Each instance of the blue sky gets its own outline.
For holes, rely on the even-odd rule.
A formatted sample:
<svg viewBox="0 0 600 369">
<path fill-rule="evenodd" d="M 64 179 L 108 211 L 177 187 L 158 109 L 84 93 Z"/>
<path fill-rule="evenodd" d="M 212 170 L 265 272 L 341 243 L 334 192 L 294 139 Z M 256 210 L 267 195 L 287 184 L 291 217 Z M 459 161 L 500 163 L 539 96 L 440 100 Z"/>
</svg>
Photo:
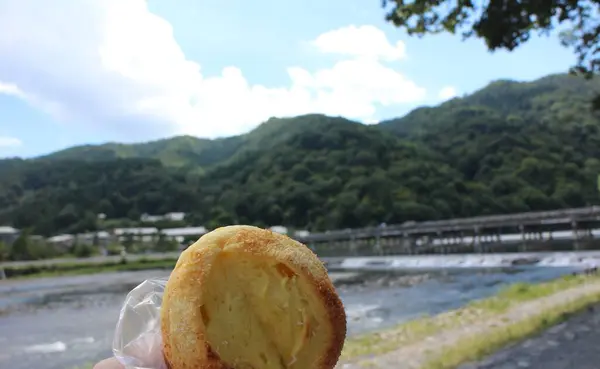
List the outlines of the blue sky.
<svg viewBox="0 0 600 369">
<path fill-rule="evenodd" d="M 464 41 L 449 35 L 412 37 L 384 22 L 384 11 L 377 0 L 307 0 L 300 2 L 265 0 L 248 1 L 186 0 L 61 0 L 51 9 L 40 10 L 38 0 L 0 0 L 0 157 L 22 156 L 31 157 L 74 145 L 112 141 L 135 142 L 181 134 L 215 137 L 244 133 L 271 116 L 286 116 L 315 112 L 344 116 L 367 123 L 403 115 L 417 106 L 436 104 L 453 95 L 470 93 L 497 79 L 532 80 L 551 73 L 564 72 L 575 60 L 572 52 L 561 47 L 556 37 L 535 37 L 517 51 L 489 53 L 481 40 Z"/>
</svg>

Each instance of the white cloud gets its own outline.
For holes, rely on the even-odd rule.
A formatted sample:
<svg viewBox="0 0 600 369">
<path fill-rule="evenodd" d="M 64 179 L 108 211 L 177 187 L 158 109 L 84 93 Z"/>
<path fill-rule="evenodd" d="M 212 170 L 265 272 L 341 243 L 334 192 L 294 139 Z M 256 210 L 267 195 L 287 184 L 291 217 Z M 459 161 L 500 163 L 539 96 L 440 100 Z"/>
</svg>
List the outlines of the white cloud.
<svg viewBox="0 0 600 369">
<path fill-rule="evenodd" d="M 439 91 L 438 95 L 439 99 L 444 100 L 448 100 L 453 98 L 457 96 L 458 94 L 455 88 L 451 86 L 445 86 Z"/>
<path fill-rule="evenodd" d="M 131 134 L 141 130 L 158 132 L 162 134 L 183 133 L 211 137 L 241 133 L 272 116 L 287 116 L 315 112 L 338 115 L 365 120 L 373 119 L 378 105 L 386 106 L 421 101 L 426 91 L 395 70 L 384 65 L 378 60 L 398 60 L 405 56 L 404 45 L 400 42 L 392 46 L 383 32 L 372 26 L 342 28 L 319 36 L 313 42 L 321 51 L 340 53 L 348 56 L 327 69 L 309 71 L 300 67 L 287 68 L 291 84 L 286 87 L 269 87 L 249 84 L 238 67 L 228 66 L 217 76 L 204 76 L 199 64 L 187 59 L 174 38 L 171 24 L 149 11 L 144 0 L 96 0 L 58 1 L 51 7 L 40 8 L 38 0 L 0 1 L 0 92 L 15 95 L 65 121 L 102 125 Z"/>
<path fill-rule="evenodd" d="M 401 41 L 397 41 L 395 45 L 392 45 L 383 31 L 376 27 L 371 25 L 357 26 L 352 25 L 324 33 L 319 36 L 313 41 L 313 45 L 317 47 L 321 52 L 339 54 L 347 56 L 361 57 L 365 57 L 390 61 L 400 60 L 406 56 L 405 44 Z"/>
<path fill-rule="evenodd" d="M 22 141 L 16 138 L 7 136 L 0 136 L 0 149 L 18 147 L 22 145 Z"/>
<path fill-rule="evenodd" d="M 0 82 L 0 93 L 14 96 L 18 97 L 25 98 L 25 94 L 14 84 L 12 84 L 4 83 Z"/>
</svg>

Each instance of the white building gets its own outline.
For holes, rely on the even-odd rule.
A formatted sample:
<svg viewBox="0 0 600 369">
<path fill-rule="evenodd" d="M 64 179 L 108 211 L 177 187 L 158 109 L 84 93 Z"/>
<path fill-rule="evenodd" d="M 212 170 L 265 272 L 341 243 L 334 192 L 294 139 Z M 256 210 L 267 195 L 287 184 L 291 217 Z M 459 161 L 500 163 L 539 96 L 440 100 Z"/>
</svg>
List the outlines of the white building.
<svg viewBox="0 0 600 369">
<path fill-rule="evenodd" d="M 186 227 L 178 228 L 162 229 L 161 233 L 165 235 L 167 238 L 172 239 L 180 243 L 181 243 L 187 238 L 194 238 L 199 237 L 207 233 L 206 227 L 198 226 L 200 227 Z"/>
<path fill-rule="evenodd" d="M 288 231 L 287 227 L 282 226 L 278 225 L 279 226 L 274 226 L 270 227 L 270 229 L 273 233 L 274 232 L 286 235 L 288 232 Z"/>
<path fill-rule="evenodd" d="M 147 243 L 153 242 L 157 238 L 158 234 L 158 229 L 155 227 L 143 227 L 139 228 L 116 228 L 112 231 L 117 240 L 121 243 L 127 240 L 130 234 L 136 242 Z"/>
<path fill-rule="evenodd" d="M 186 214 L 183 212 L 172 212 L 162 215 L 152 215 L 145 213 L 139 218 L 143 222 L 152 223 L 162 221 L 183 221 L 185 217 Z"/>
<path fill-rule="evenodd" d="M 146 222 L 150 223 L 157 222 L 163 220 L 163 216 L 161 215 L 150 215 L 145 213 L 141 215 L 140 219 L 142 222 Z"/>
<path fill-rule="evenodd" d="M 96 239 L 97 246 L 107 247 L 111 240 L 111 235 L 106 231 L 99 231 L 97 232 L 92 232 L 80 234 L 77 235 L 77 242 L 81 244 L 93 245 Z"/>
<path fill-rule="evenodd" d="M 0 226 L 0 242 L 3 242 L 7 244 L 12 244 L 18 237 L 20 233 L 20 231 L 10 226 Z"/>
<path fill-rule="evenodd" d="M 297 230 L 294 232 L 294 236 L 298 238 L 304 238 L 309 236 L 310 234 L 310 232 L 306 230 Z"/>
<path fill-rule="evenodd" d="M 183 221 L 185 218 L 186 213 L 182 212 L 171 212 L 164 215 L 166 220 L 175 221 Z"/>
<path fill-rule="evenodd" d="M 75 241 L 75 236 L 71 234 L 63 234 L 59 235 L 53 236 L 47 239 L 47 242 L 57 248 L 65 250 L 73 246 L 73 245 Z"/>
</svg>

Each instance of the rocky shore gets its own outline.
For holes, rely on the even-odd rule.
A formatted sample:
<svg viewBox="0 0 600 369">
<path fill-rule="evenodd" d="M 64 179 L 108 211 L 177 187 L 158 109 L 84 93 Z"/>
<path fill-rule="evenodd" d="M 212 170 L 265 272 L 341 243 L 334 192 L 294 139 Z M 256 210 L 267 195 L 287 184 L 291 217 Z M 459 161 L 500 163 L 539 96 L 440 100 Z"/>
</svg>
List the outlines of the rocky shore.
<svg viewBox="0 0 600 369">
<path fill-rule="evenodd" d="M 506 348 L 492 355 L 479 363 L 469 363 L 458 368 L 460 369 L 519 369 L 523 368 L 536 369 L 563 369 L 567 368 L 580 369 L 596 369 L 600 367 L 600 349 L 597 345 L 600 341 L 600 304 L 588 308 L 585 312 L 580 313 L 560 324 L 549 329 L 542 334 Z"/>
<path fill-rule="evenodd" d="M 432 274 L 426 272 L 401 275 L 390 273 L 383 273 L 372 275 L 362 272 L 363 273 L 356 272 L 358 273 L 346 273 L 349 275 L 343 278 L 332 279 L 338 291 L 343 293 L 350 289 L 357 292 L 378 288 L 410 287 L 429 280 L 432 279 Z"/>
</svg>

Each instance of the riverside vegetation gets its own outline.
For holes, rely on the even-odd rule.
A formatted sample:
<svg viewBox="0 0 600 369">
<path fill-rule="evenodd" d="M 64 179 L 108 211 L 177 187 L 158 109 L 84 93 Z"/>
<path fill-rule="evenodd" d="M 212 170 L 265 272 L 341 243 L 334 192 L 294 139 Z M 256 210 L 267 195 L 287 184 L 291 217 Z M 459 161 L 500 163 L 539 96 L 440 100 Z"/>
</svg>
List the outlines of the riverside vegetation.
<svg viewBox="0 0 600 369">
<path fill-rule="evenodd" d="M 596 275 L 586 276 L 580 275 L 560 278 L 556 280 L 539 284 L 528 284 L 520 283 L 507 287 L 491 298 L 475 301 L 459 309 L 431 317 L 425 317 L 407 322 L 392 329 L 347 339 L 338 367 L 346 369 L 368 368 L 378 368 L 385 369 L 395 367 L 399 361 L 409 369 L 453 369 L 461 364 L 478 360 L 506 345 L 523 339 L 560 322 L 591 305 L 600 302 L 600 277 Z"/>
<path fill-rule="evenodd" d="M 92 263 L 75 263 L 71 262 L 42 264 L 38 265 L 14 266 L 8 266 L 3 268 L 6 277 L 12 280 L 16 278 L 35 278 L 102 273 L 111 272 L 131 271 L 156 269 L 169 270 L 173 270 L 178 259 L 174 258 L 149 259 L 142 257 L 134 260 L 123 258 L 117 261 L 111 261 Z"/>
<path fill-rule="evenodd" d="M 54 245 L 39 237 L 31 237 L 28 229 L 24 229 L 12 244 L 7 244 L 0 241 L 0 262 L 7 261 L 37 260 L 59 258 L 87 258 L 100 254 L 97 237 L 91 243 L 80 243 L 76 241 L 68 247 Z M 177 251 L 180 244 L 160 233 L 154 241 L 142 243 L 136 241 L 131 234 L 127 235 L 121 244 L 113 243 L 105 246 L 106 255 L 121 255 L 123 251 L 135 254 L 150 252 L 157 252 L 161 253 Z M 34 274 L 65 274 L 80 273 L 93 272 L 98 265 L 92 268 L 83 268 L 81 263 L 77 263 L 77 273 L 65 263 L 51 268 L 46 264 L 41 270 L 39 266 L 23 269 L 17 266 L 15 276 Z M 132 265 L 126 266 L 121 265 L 119 270 L 134 270 Z M 188 244 L 195 241 L 195 237 L 187 237 L 184 241 Z M 7 276 L 12 276 L 11 268 L 5 268 Z M 95 223 L 96 230 L 102 223 Z M 106 270 L 113 270 L 113 267 Z M 25 272 L 22 270 L 30 270 Z"/>
<path fill-rule="evenodd" d="M 117 225 L 135 225 L 141 213 L 160 214 L 172 211 L 188 212 L 185 223 L 213 228 L 224 224 L 243 223 L 267 226 L 280 224 L 314 231 L 390 223 L 585 206 L 600 203 L 597 179 L 600 172 L 600 115 L 590 109 L 590 101 L 600 90 L 600 79 L 586 80 L 565 75 L 552 75 L 532 82 L 497 81 L 468 96 L 453 99 L 438 106 L 418 108 L 404 117 L 367 126 L 339 117 L 308 115 L 283 119 L 272 118 L 247 134 L 222 139 L 210 140 L 185 136 L 132 145 L 110 143 L 75 147 L 37 158 L 0 160 L 0 224 L 10 225 L 42 235 L 91 231 Z M 105 213 L 108 220 L 98 220 L 97 213 Z"/>
</svg>

